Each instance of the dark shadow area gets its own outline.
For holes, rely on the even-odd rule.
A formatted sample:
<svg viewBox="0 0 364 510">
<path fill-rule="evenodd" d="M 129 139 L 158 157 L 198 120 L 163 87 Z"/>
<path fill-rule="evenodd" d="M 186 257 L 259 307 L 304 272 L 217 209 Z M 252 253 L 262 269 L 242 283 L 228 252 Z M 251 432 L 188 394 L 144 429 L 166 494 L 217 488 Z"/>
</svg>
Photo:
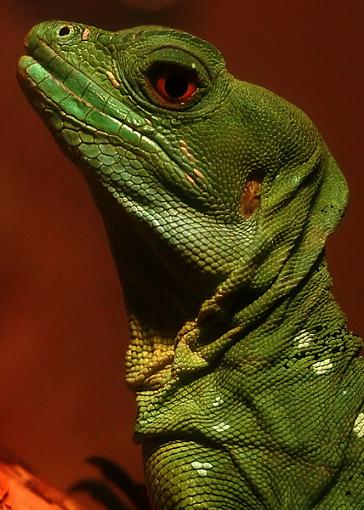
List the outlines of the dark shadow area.
<svg viewBox="0 0 364 510">
<path fill-rule="evenodd" d="M 148 499 L 145 485 L 135 482 L 129 474 L 122 467 L 110 460 L 103 457 L 94 456 L 87 459 L 87 462 L 98 469 L 103 478 L 93 478 L 81 479 L 70 487 L 69 492 L 73 493 L 84 492 L 89 495 L 92 499 L 105 507 L 105 510 L 151 510 Z M 123 502 L 126 496 L 127 503 Z"/>
</svg>

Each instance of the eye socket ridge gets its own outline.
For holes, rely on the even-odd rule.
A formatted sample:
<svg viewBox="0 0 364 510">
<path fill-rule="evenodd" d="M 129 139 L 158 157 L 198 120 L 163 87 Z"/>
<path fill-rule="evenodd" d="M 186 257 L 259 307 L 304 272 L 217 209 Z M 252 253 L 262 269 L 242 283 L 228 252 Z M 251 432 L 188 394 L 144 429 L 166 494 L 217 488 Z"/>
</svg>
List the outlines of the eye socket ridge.
<svg viewBox="0 0 364 510">
<path fill-rule="evenodd" d="M 172 106 L 182 106 L 189 102 L 202 87 L 202 84 L 198 76 L 196 69 L 179 64 L 171 63 L 156 63 L 151 67 L 147 73 L 147 77 L 154 94 L 161 103 Z"/>
</svg>

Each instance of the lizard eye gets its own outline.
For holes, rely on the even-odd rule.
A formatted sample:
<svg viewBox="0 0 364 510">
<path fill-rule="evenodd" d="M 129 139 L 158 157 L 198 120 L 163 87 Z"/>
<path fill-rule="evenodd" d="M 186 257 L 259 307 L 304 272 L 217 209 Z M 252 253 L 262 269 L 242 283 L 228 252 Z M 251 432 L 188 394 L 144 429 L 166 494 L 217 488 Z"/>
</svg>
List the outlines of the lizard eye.
<svg viewBox="0 0 364 510">
<path fill-rule="evenodd" d="M 199 83 L 195 71 L 192 69 L 183 68 L 182 66 L 165 65 L 163 66 L 159 66 L 150 72 L 149 81 L 154 91 L 163 103 L 176 106 L 184 104 L 195 94 L 199 87 Z"/>
</svg>

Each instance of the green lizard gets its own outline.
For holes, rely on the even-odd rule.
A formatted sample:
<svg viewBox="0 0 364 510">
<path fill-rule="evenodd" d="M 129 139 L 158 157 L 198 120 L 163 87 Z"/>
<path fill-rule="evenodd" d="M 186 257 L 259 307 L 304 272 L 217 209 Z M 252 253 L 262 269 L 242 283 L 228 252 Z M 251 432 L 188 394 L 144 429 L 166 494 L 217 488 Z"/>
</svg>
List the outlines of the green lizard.
<svg viewBox="0 0 364 510">
<path fill-rule="evenodd" d="M 105 223 L 114 257 L 125 292 L 130 324 L 131 341 L 126 360 L 128 385 L 136 392 L 138 407 L 135 440 L 142 444 L 149 497 L 154 509 L 298 509 L 364 509 L 364 421 L 363 402 L 364 374 L 360 339 L 347 331 L 345 319 L 329 290 L 331 282 L 324 256 L 324 241 L 341 219 L 347 200 L 347 187 L 338 167 L 312 122 L 297 108 L 263 88 L 237 80 L 227 72 L 222 55 L 207 42 L 177 30 L 151 26 L 139 27 L 113 33 L 82 24 L 53 21 L 34 26 L 27 39 L 28 55 L 21 58 L 19 66 L 20 84 L 65 151 L 82 169 Z"/>
</svg>

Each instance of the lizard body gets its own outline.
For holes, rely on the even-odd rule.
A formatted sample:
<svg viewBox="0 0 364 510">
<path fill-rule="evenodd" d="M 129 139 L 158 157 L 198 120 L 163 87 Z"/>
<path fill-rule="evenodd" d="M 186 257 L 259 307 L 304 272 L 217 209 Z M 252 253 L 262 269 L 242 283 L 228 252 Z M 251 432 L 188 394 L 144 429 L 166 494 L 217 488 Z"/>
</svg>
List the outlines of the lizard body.
<svg viewBox="0 0 364 510">
<path fill-rule="evenodd" d="M 324 242 L 341 218 L 347 202 L 347 190 L 342 174 L 312 122 L 297 108 L 263 88 L 237 80 L 227 72 L 221 53 L 208 43 L 183 32 L 160 27 L 139 27 L 114 33 L 81 24 L 53 21 L 34 26 L 27 39 L 28 55 L 20 58 L 19 79 L 28 97 L 69 157 L 81 167 L 102 215 L 125 294 L 132 340 L 127 355 L 127 382 L 137 395 L 138 413 L 134 438 L 142 444 L 147 484 L 153 509 L 164 509 L 238 509 L 327 510 L 364 508 L 364 415 L 363 408 L 364 370 L 360 354 L 361 340 L 347 330 L 345 318 L 330 292 L 331 281 L 324 257 Z"/>
</svg>

